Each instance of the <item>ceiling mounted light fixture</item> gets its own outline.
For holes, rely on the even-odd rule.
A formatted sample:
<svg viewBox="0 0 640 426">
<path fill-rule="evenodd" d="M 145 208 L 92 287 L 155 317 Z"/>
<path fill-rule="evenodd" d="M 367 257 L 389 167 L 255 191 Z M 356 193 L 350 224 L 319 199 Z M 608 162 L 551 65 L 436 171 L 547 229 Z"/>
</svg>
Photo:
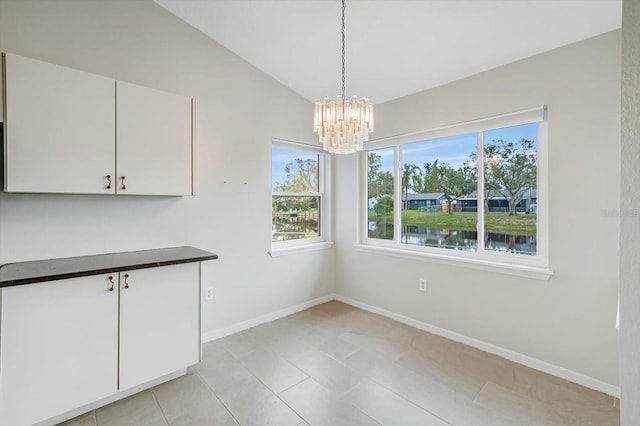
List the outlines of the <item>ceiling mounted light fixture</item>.
<svg viewBox="0 0 640 426">
<path fill-rule="evenodd" d="M 342 41 L 342 94 L 338 95 L 336 102 L 327 97 L 315 104 L 314 131 L 318 133 L 320 142 L 325 150 L 331 153 L 344 154 L 354 153 L 363 149 L 363 142 L 367 142 L 369 133 L 373 131 L 373 105 L 368 98 L 358 99 L 357 95 L 353 95 L 349 101 L 345 101 L 345 0 L 342 0 L 342 25 L 341 29 Z"/>
</svg>

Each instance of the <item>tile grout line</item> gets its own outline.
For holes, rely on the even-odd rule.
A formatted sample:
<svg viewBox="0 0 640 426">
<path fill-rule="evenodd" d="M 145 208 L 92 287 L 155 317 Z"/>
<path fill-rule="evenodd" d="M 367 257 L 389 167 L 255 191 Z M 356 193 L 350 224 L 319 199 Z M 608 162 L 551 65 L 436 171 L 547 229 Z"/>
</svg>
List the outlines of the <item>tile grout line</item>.
<svg viewBox="0 0 640 426">
<path fill-rule="evenodd" d="M 218 400 L 233 419 L 238 425 L 241 425 L 240 421 L 237 419 L 227 405 L 220 399 L 215 391 L 207 382 L 201 375 L 199 371 L 195 368 L 194 369 L 195 373 L 203 384 L 208 388 L 214 397 Z"/>
<path fill-rule="evenodd" d="M 448 425 L 453 426 L 453 425 L 438 415 L 432 412 L 426 408 L 408 399 L 394 390 L 386 386 L 385 384 L 381 383 L 374 378 L 369 376 L 366 376 L 368 380 L 369 380 L 400 398 L 410 404 L 422 410 L 443 422 Z"/>
<path fill-rule="evenodd" d="M 313 379 L 314 378 L 310 376 L 305 379 L 297 384 L 299 384 L 307 380 L 310 380 L 314 382 L 329 394 L 332 399 L 336 401 L 333 401 L 339 403 L 349 406 L 353 408 L 371 420 L 376 422 L 376 424 L 380 424 L 377 419 L 374 418 L 362 410 L 358 407 L 349 402 L 343 401 L 343 398 L 347 395 L 348 391 L 341 395 L 332 395 L 332 392 Z M 283 404 L 284 403 L 303 419 L 303 423 L 310 424 L 312 423 L 307 422 L 305 418 L 301 415 L 292 407 L 283 400 Z M 281 399 L 279 393 L 277 396 Z M 283 393 L 287 390 L 280 392 Z M 292 386 L 288 389 L 290 389 L 294 386 Z M 352 390 L 355 386 L 351 388 Z"/>
<path fill-rule="evenodd" d="M 171 425 L 170 424 L 155 394 L 152 387 L 152 389 L 150 389 L 150 392 L 158 408 L 159 409 L 163 419 L 165 422 L 167 426 Z"/>
<path fill-rule="evenodd" d="M 342 364 L 346 366 L 356 372 L 362 374 L 364 379 L 369 380 L 385 389 L 405 401 L 412 405 L 442 421 L 446 424 L 452 426 L 449 422 L 427 409 L 408 399 L 398 393 L 394 390 L 379 382 L 374 378 L 363 372 L 354 369 L 345 363 Z M 352 387 L 349 391 L 345 392 L 343 396 L 345 396 L 363 382 L 361 381 Z M 361 350 L 367 352 L 368 349 L 359 345 L 355 345 Z M 377 354 L 386 358 L 384 355 L 376 351 L 373 351 Z M 389 360 L 394 364 L 398 365 L 396 360 Z M 366 415 L 376 421 L 378 421 L 373 417 Z M 354 406 L 354 407 L 362 412 L 359 408 Z M 416 337 L 412 337 L 412 341 Z M 415 372 L 416 374 L 420 373 Z"/>
<path fill-rule="evenodd" d="M 303 422 L 308 423 L 305 418 L 282 399 L 279 394 L 275 393 L 271 388 L 258 377 L 249 369 L 242 362 L 239 358 L 232 353 L 229 352 L 234 359 L 254 378 L 260 383 L 273 395 L 279 400 L 294 413 L 303 421 L 297 424 L 299 425 Z M 301 383 L 301 382 L 310 378 L 304 371 L 299 369 L 295 364 L 289 363 L 293 366 L 306 375 L 308 377 L 297 383 Z M 244 354 L 244 355 L 252 353 L 258 351 L 255 349 Z M 277 356 L 275 353 L 271 355 Z M 294 386 L 293 384 L 290 388 Z"/>
<path fill-rule="evenodd" d="M 293 387 L 307 380 L 314 380 L 313 377 L 294 363 L 286 359 L 275 353 L 270 353 L 274 356 L 280 358 L 285 362 L 289 364 L 307 376 L 306 378 L 290 386 L 286 389 L 278 393 L 273 390 L 250 370 L 246 367 L 240 358 L 227 350 L 233 358 L 237 361 L 259 382 L 264 385 L 266 389 L 270 392 L 294 413 L 301 418 L 303 422 L 309 424 L 301 414 L 281 398 L 280 394 Z M 311 349 L 323 354 L 347 368 L 357 373 L 359 373 L 351 367 L 345 364 L 343 361 L 339 360 L 314 346 L 311 346 Z M 373 420 L 377 422 L 377 420 L 368 415 L 358 408 L 349 403 L 357 410 Z M 244 354 L 245 355 L 257 351 L 256 349 L 255 349 Z M 347 390 L 338 400 L 348 392 Z M 350 389 L 353 389 L 356 385 L 355 385 Z M 355 345 L 359 348 L 361 346 Z"/>
<path fill-rule="evenodd" d="M 472 404 L 475 404 L 478 397 L 482 392 L 485 388 L 486 387 L 489 385 L 490 381 L 491 380 L 487 380 L 485 383 L 477 393 L 474 397 L 472 401 L 471 400 Z"/>
<path fill-rule="evenodd" d="M 306 377 L 303 379 L 295 383 L 284 389 L 278 393 L 276 394 L 272 389 L 272 392 L 278 396 L 283 393 L 289 390 L 305 381 L 309 379 L 311 379 L 312 378 L 305 373 L 301 371 Z"/>
</svg>

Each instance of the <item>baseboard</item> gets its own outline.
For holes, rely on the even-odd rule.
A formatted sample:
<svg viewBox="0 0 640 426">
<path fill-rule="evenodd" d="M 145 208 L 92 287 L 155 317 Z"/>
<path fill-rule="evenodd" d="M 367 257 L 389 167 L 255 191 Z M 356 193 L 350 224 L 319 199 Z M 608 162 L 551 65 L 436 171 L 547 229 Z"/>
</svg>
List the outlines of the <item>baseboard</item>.
<svg viewBox="0 0 640 426">
<path fill-rule="evenodd" d="M 335 300 L 339 301 L 364 310 L 384 316 L 413 327 L 475 348 L 483 351 L 497 355 L 509 360 L 572 382 L 620 399 L 620 387 L 602 381 L 580 373 L 504 348 L 402 315 L 337 294 L 330 294 L 292 306 L 219 329 L 204 333 L 202 337 L 203 343 L 227 336 L 256 326 L 261 324 L 279 319 L 296 313 L 320 304 Z"/>
<path fill-rule="evenodd" d="M 295 305 L 273 312 L 253 318 L 248 320 L 215 330 L 203 333 L 202 338 L 203 343 L 218 339 L 256 326 L 261 324 L 279 319 L 299 312 L 320 304 L 335 300 L 335 294 L 330 294 Z"/>
<path fill-rule="evenodd" d="M 483 351 L 497 355 L 509 360 L 558 377 L 620 399 L 620 387 L 613 385 L 574 371 L 507 349 L 488 343 L 439 327 L 399 314 L 337 294 L 333 297 L 339 301 L 367 311 L 381 315 L 413 327 L 478 349 Z"/>
<path fill-rule="evenodd" d="M 80 415 L 99 408 L 125 398 L 163 383 L 185 375 L 187 373 L 187 369 L 185 368 L 158 378 L 148 382 L 117 393 L 81 407 L 56 416 L 41 422 L 35 424 L 34 426 L 49 426 L 56 425 L 65 421 L 76 417 Z"/>
</svg>

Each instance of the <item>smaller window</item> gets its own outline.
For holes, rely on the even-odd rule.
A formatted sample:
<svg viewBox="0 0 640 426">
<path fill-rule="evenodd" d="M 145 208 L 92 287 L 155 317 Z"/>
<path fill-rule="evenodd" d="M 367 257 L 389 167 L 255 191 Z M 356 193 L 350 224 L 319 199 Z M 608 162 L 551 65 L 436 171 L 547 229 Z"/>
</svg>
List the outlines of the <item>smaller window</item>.
<svg viewBox="0 0 640 426">
<path fill-rule="evenodd" d="M 325 165 L 327 155 L 315 147 L 280 141 L 274 141 L 272 148 L 272 179 L 272 245 L 277 246 L 299 245 L 320 242 L 326 240 L 326 203 L 324 191 L 325 187 Z"/>
</svg>

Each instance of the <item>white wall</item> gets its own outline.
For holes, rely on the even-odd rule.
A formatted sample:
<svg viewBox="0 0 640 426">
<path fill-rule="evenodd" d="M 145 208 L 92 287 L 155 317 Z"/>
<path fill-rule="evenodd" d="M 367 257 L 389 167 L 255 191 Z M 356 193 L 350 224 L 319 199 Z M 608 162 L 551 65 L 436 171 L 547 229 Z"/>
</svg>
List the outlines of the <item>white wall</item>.
<svg viewBox="0 0 640 426">
<path fill-rule="evenodd" d="M 340 294 L 564 367 L 614 385 L 618 383 L 615 316 L 618 269 L 619 218 L 609 212 L 620 205 L 619 111 L 620 99 L 620 32 L 610 33 L 471 77 L 445 86 L 377 106 L 375 138 L 409 132 L 545 104 L 549 106 L 550 226 L 550 265 L 556 275 L 547 282 L 356 252 L 351 248 L 355 238 L 355 157 L 338 157 L 336 176 L 336 261 L 332 249 L 272 259 L 266 254 L 270 246 L 270 137 L 312 142 L 316 139 L 309 129 L 312 105 L 148 0 L 133 1 L 31 0 L 0 0 L 0 50 L 14 53 L 198 98 L 198 196 L 179 198 L 0 194 L 0 264 L 15 261 L 191 244 L 218 253 L 221 259 L 203 264 L 203 286 L 214 285 L 217 299 L 204 304 L 204 332 L 216 329 L 331 293 L 335 287 Z M 416 291 L 419 276 L 429 278 L 429 294 L 423 295 Z"/>
<path fill-rule="evenodd" d="M 513 351 L 595 379 L 610 389 L 618 384 L 617 332 L 615 328 L 618 281 L 619 217 L 615 214 L 620 198 L 620 30 L 488 71 L 453 83 L 377 106 L 375 138 L 411 132 L 548 104 L 549 144 L 550 267 L 556 275 L 547 282 L 488 272 L 359 252 L 352 248 L 356 235 L 355 199 L 356 181 L 354 157 L 340 157 L 336 169 L 336 242 L 337 293 L 341 295 Z M 420 276 L 429 280 L 429 293 L 418 293 L 417 286 Z"/>
<path fill-rule="evenodd" d="M 621 174 L 621 199 L 620 284 L 621 310 L 620 341 L 620 381 L 622 397 L 621 402 L 621 425 L 626 426 L 637 425 L 640 417 L 640 343 L 640 188 L 638 184 L 640 178 L 640 83 L 640 0 L 624 0 L 623 6 L 622 53 L 622 110 L 621 125 L 622 131 Z"/>
<path fill-rule="evenodd" d="M 316 141 L 311 128 L 312 105 L 149 0 L 138 1 L 28 0 L 0 0 L 0 50 L 14 53 L 176 93 L 198 98 L 197 145 L 197 196 L 178 198 L 0 194 L 0 263 L 28 260 L 184 245 L 191 245 L 218 253 L 221 259 L 203 264 L 202 284 L 215 287 L 215 301 L 203 303 L 203 332 L 211 331 L 331 293 L 334 288 L 334 251 L 328 250 L 272 259 L 266 254 L 270 248 L 270 145 L 272 137 L 308 142 Z"/>
</svg>

